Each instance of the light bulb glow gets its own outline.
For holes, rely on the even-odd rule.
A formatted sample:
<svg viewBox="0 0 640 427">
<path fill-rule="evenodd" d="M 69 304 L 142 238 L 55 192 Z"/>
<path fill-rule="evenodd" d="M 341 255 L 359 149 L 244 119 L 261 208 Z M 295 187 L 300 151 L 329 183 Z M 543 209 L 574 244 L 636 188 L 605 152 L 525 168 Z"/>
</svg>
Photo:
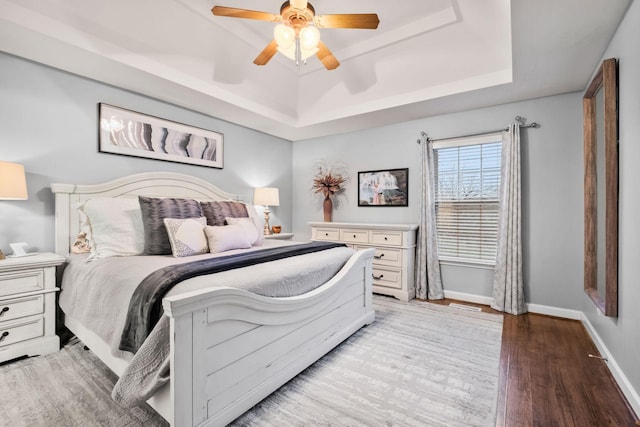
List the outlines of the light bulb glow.
<svg viewBox="0 0 640 427">
<path fill-rule="evenodd" d="M 279 48 L 286 50 L 293 46 L 296 37 L 295 30 L 291 27 L 287 26 L 283 24 L 278 24 L 274 30 L 274 38 Z"/>
<path fill-rule="evenodd" d="M 300 32 L 299 36 L 302 49 L 311 50 L 316 49 L 319 43 L 320 39 L 320 34 L 318 29 L 314 26 L 305 26 Z"/>
</svg>

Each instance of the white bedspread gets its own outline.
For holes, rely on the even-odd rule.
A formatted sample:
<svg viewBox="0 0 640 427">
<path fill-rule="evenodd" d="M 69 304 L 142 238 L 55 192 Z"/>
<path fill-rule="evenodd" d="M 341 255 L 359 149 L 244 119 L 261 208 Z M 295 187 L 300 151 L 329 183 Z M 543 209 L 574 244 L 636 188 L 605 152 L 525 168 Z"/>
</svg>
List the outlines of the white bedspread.
<svg viewBox="0 0 640 427">
<path fill-rule="evenodd" d="M 108 343 L 113 355 L 130 361 L 129 366 L 116 385 L 113 394 L 114 400 L 128 406 L 147 400 L 155 391 L 169 380 L 169 324 L 167 316 L 163 316 L 136 355 L 117 349 L 125 322 L 129 300 L 140 281 L 153 271 L 168 265 L 194 261 L 207 257 L 232 255 L 239 252 L 295 243 L 281 240 L 266 240 L 263 247 L 182 258 L 159 256 L 115 257 L 85 262 L 86 255 L 71 255 L 62 277 L 59 304 L 63 312 L 73 317 Z M 332 249 L 190 279 L 177 284 L 167 295 L 173 295 L 209 287 L 232 287 L 244 289 L 260 295 L 272 297 L 284 297 L 304 294 L 326 282 L 338 272 L 355 251 L 345 247 Z"/>
</svg>

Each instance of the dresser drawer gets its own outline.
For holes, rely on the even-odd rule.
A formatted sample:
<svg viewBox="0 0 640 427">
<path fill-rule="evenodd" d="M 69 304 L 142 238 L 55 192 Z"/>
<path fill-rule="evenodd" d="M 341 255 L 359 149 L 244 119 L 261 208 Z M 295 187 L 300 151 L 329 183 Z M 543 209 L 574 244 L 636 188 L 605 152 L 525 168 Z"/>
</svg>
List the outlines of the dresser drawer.
<svg viewBox="0 0 640 427">
<path fill-rule="evenodd" d="M 11 320 L 34 315 L 43 313 L 44 306 L 43 303 L 43 295 L 35 295 L 30 297 L 18 298 L 4 301 L 0 301 L 0 325 L 4 322 Z"/>
<path fill-rule="evenodd" d="M 373 280 L 373 285 L 391 288 L 400 289 L 402 288 L 402 274 L 401 270 L 389 269 L 381 268 L 374 266 L 372 270 Z"/>
<path fill-rule="evenodd" d="M 17 322 L 0 323 L 0 347 L 6 346 L 18 342 L 40 337 L 44 335 L 43 322 L 43 317 L 41 316 L 35 317 L 27 318 Z"/>
<path fill-rule="evenodd" d="M 402 232 L 384 231 L 380 231 L 372 230 L 371 233 L 371 244 L 389 245 L 400 246 L 402 245 Z"/>
<path fill-rule="evenodd" d="M 355 243 L 369 243 L 369 232 L 366 230 L 358 230 L 340 229 L 340 240 L 344 242 Z"/>
<path fill-rule="evenodd" d="M 316 230 L 315 237 L 316 240 L 337 241 L 341 240 L 340 239 L 340 234 L 338 229 L 320 229 L 320 228 Z"/>
<path fill-rule="evenodd" d="M 376 248 L 373 261 L 374 266 L 379 265 L 384 265 L 398 267 L 402 266 L 402 249 L 382 248 Z"/>
<path fill-rule="evenodd" d="M 42 269 L 35 269 L 33 270 L 27 270 L 9 273 L 0 274 L 0 296 L 10 295 L 23 292 L 36 291 L 44 289 L 44 273 Z"/>
</svg>

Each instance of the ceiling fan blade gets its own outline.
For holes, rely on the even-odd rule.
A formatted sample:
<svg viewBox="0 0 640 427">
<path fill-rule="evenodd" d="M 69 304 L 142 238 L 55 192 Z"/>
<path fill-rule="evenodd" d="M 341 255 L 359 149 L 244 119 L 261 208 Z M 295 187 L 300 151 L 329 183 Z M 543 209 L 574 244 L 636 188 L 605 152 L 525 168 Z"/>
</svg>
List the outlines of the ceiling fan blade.
<svg viewBox="0 0 640 427">
<path fill-rule="evenodd" d="M 365 29 L 376 29 L 380 21 L 376 13 L 371 14 L 343 14 L 319 15 L 314 17 L 314 25 L 320 28 L 342 28 Z"/>
<path fill-rule="evenodd" d="M 224 16 L 229 17 L 250 19 L 267 21 L 278 22 L 282 20 L 281 16 L 270 13 L 245 9 L 234 8 L 222 6 L 214 6 L 211 10 L 214 16 Z"/>
<path fill-rule="evenodd" d="M 269 62 L 272 57 L 276 54 L 277 50 L 277 44 L 275 40 L 272 40 L 255 59 L 253 63 L 260 66 L 265 65 Z"/>
<path fill-rule="evenodd" d="M 318 45 L 318 51 L 316 55 L 323 64 L 327 70 L 332 70 L 337 68 L 340 64 L 340 63 L 333 54 L 321 40 Z"/>
</svg>

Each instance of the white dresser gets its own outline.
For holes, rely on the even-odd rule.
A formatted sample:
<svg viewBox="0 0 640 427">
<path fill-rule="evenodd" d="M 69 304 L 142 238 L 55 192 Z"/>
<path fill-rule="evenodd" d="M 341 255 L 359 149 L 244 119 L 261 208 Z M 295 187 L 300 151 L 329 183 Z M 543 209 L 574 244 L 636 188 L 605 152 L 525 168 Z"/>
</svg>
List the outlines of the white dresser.
<svg viewBox="0 0 640 427">
<path fill-rule="evenodd" d="M 403 301 L 407 301 L 415 297 L 415 256 L 417 224 L 375 224 L 324 222 L 310 222 L 312 233 L 312 240 L 321 241 L 328 241 L 345 243 L 355 249 L 376 248 L 373 263 L 373 292 L 393 296 Z"/>
<path fill-rule="evenodd" d="M 59 290 L 56 286 L 56 266 L 65 262 L 65 258 L 51 253 L 44 253 L 36 255 L 0 260 L 0 363 L 24 355 L 38 355 L 59 351 L 59 338 L 55 333 L 56 308 L 55 299 L 55 293 Z"/>
</svg>

